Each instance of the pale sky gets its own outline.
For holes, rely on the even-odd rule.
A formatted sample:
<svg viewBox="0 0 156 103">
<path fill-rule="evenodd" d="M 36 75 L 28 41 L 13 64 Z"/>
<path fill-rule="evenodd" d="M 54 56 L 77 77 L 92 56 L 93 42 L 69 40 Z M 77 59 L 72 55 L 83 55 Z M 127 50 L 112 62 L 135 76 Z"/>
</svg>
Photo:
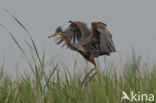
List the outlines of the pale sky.
<svg viewBox="0 0 156 103">
<path fill-rule="evenodd" d="M 116 46 L 117 52 L 112 54 L 111 57 L 107 57 L 108 59 L 113 60 L 113 58 L 127 56 L 127 54 L 131 53 L 131 47 L 133 47 L 137 55 L 141 55 L 145 60 L 147 56 L 151 59 L 150 60 L 155 61 L 156 55 L 156 0 L 0 0 L 0 23 L 4 24 L 12 33 L 16 38 L 22 45 L 27 51 L 27 47 L 24 42 L 25 41 L 31 42 L 27 33 L 3 10 L 4 8 L 9 11 L 15 16 L 27 27 L 36 43 L 41 55 L 44 48 L 46 52 L 46 59 L 47 61 L 55 56 L 59 55 L 63 57 L 64 55 L 64 60 L 68 62 L 67 65 L 73 64 L 73 57 L 76 57 L 77 53 L 65 49 L 55 45 L 54 39 L 48 39 L 47 37 L 54 32 L 57 26 L 62 25 L 66 22 L 70 20 L 79 20 L 88 23 L 89 28 L 92 21 L 99 21 L 103 22 L 107 24 L 110 31 L 111 32 Z M 18 48 L 4 28 L 0 27 L 0 66 L 2 63 L 3 55 L 5 55 L 5 59 L 6 65 L 9 70 L 15 67 L 16 63 L 21 61 L 21 54 Z M 23 62 L 22 65 L 25 65 L 25 62 Z"/>
</svg>

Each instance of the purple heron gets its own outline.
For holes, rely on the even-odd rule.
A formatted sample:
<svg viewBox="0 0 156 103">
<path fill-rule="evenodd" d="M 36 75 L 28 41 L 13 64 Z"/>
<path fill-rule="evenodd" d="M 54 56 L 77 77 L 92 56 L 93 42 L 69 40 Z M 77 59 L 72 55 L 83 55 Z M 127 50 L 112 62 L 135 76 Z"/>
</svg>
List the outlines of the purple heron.
<svg viewBox="0 0 156 103">
<path fill-rule="evenodd" d="M 116 51 L 113 40 L 112 41 L 112 36 L 110 32 L 108 31 L 107 26 L 107 25 L 101 22 L 92 22 L 91 25 L 91 29 L 87 27 L 87 24 L 83 22 L 77 21 L 69 21 L 70 25 L 64 30 L 60 27 L 57 28 L 55 34 L 54 34 L 48 37 L 50 38 L 53 37 L 59 37 L 56 39 L 56 43 L 57 45 L 62 43 L 64 42 L 63 46 L 62 47 L 65 45 L 72 50 L 75 51 L 79 52 L 86 60 L 92 63 L 95 67 L 87 73 L 82 82 L 82 85 L 88 77 L 89 77 L 89 81 L 98 73 L 99 69 L 98 69 L 96 64 L 94 58 L 104 55 L 108 55 L 109 57 L 110 53 L 111 53 Z M 95 69 L 95 73 L 92 76 L 89 76 L 90 74 L 90 73 L 94 71 Z"/>
</svg>

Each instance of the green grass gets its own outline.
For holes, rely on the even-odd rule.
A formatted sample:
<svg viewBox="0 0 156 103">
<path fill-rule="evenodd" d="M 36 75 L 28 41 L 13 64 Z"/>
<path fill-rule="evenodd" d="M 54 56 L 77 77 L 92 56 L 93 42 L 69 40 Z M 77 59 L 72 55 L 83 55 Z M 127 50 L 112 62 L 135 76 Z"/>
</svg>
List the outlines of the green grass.
<svg viewBox="0 0 156 103">
<path fill-rule="evenodd" d="M 32 73 L 25 73 L 21 76 L 19 78 L 13 79 L 5 72 L 5 67 L 3 64 L 0 68 L 0 103 L 134 103 L 136 102 L 130 102 L 127 100 L 120 101 L 123 95 L 122 92 L 125 91 L 129 95 L 131 90 L 135 93 L 141 93 L 154 94 L 156 97 L 156 64 L 149 65 L 148 63 L 140 63 L 141 59 L 133 54 L 131 59 L 128 59 L 124 64 L 124 65 L 117 69 L 115 64 L 108 66 L 102 71 L 97 74 L 91 83 L 86 89 L 82 89 L 81 82 L 84 76 L 80 73 L 76 72 L 73 76 L 69 71 L 70 68 L 66 67 L 62 68 L 66 70 L 64 73 L 64 79 L 58 70 L 60 70 L 59 65 L 62 64 L 52 62 L 50 66 L 51 68 L 48 75 L 45 71 L 46 67 L 45 66 L 45 51 L 41 57 L 39 54 L 36 45 L 31 36 L 31 43 L 26 42 L 26 44 L 30 49 L 30 50 L 34 52 L 37 59 L 37 61 L 30 59 L 20 44 L 9 30 L 5 26 L 1 24 L 9 33 L 25 58 L 27 60 L 28 66 Z M 25 31 L 29 33 L 27 29 L 23 25 L 14 15 L 13 17 Z M 90 68 L 86 68 L 86 71 L 90 70 Z M 116 71 L 120 69 L 122 71 Z M 144 103 L 143 101 L 138 103 Z M 155 101 L 156 103 L 156 98 Z M 144 102 L 147 103 L 149 102 Z"/>
<path fill-rule="evenodd" d="M 31 67 L 32 66 L 33 71 L 31 72 L 34 72 L 33 77 L 29 74 L 27 73 L 20 77 L 21 78 L 13 79 L 7 75 L 8 74 L 2 70 L 6 69 L 2 66 L 1 65 L 0 80 L 0 103 L 121 103 L 122 93 L 123 89 L 129 96 L 130 91 L 132 91 L 136 93 L 140 92 L 141 93 L 153 94 L 156 95 L 156 66 L 153 65 L 151 72 L 150 72 L 146 69 L 142 72 L 143 67 L 147 67 L 137 64 L 132 58 L 130 61 L 123 66 L 123 71 L 121 71 L 120 76 L 114 69 L 116 68 L 107 68 L 103 71 L 97 74 L 92 82 L 86 89 L 82 89 L 81 83 L 82 79 L 82 74 L 81 76 L 79 72 L 73 76 L 67 72 L 64 73 L 65 77 L 66 78 L 62 79 L 59 72 L 58 63 L 53 69 L 52 67 L 50 72 L 49 70 L 49 75 L 45 75 L 44 70 L 42 67 L 44 64 L 37 66 L 36 64 L 29 66 Z M 123 99 L 123 103 L 128 103 L 128 101 Z"/>
</svg>

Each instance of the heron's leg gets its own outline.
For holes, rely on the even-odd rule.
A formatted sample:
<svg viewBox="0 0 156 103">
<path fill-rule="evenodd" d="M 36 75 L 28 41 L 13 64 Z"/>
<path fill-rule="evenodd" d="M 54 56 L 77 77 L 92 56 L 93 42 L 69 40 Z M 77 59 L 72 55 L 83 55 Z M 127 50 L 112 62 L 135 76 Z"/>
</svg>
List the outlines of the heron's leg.
<svg viewBox="0 0 156 103">
<path fill-rule="evenodd" d="M 94 59 L 93 53 L 90 53 L 89 60 L 92 64 L 93 62 L 94 67 L 95 66 L 91 71 L 87 73 L 83 81 L 82 82 L 82 86 L 84 84 L 86 79 L 87 79 L 89 75 L 93 70 L 97 70 L 96 67 L 97 67 Z M 89 76 L 89 80 L 90 82 L 90 78 Z M 92 75 L 91 78 L 93 78 Z M 87 80 L 87 82 L 88 82 L 88 81 Z"/>
<path fill-rule="evenodd" d="M 89 57 L 89 61 L 95 65 L 96 68 L 96 65 L 92 52 Z M 82 82 L 82 86 L 85 82 L 85 81 L 88 77 L 90 73 L 94 70 L 96 69 L 94 68 L 88 72 L 85 76 L 85 77 Z"/>
<path fill-rule="evenodd" d="M 90 77 L 88 82 L 92 82 L 91 81 L 95 75 L 99 72 L 99 70 L 96 65 L 95 68 L 96 72 Z"/>
<path fill-rule="evenodd" d="M 95 68 L 94 68 L 88 72 L 85 76 L 82 82 L 82 86 L 85 82 L 85 81 L 89 75 L 94 69 L 95 71 Z"/>
</svg>

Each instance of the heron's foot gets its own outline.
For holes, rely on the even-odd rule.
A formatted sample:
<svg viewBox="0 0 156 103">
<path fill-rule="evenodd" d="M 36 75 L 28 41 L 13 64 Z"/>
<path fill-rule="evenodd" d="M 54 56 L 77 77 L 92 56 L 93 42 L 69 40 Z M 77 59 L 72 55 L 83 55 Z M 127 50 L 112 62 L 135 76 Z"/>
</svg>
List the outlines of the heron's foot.
<svg viewBox="0 0 156 103">
<path fill-rule="evenodd" d="M 99 71 L 99 69 L 96 65 L 95 67 L 96 73 L 100 72 Z"/>
</svg>

